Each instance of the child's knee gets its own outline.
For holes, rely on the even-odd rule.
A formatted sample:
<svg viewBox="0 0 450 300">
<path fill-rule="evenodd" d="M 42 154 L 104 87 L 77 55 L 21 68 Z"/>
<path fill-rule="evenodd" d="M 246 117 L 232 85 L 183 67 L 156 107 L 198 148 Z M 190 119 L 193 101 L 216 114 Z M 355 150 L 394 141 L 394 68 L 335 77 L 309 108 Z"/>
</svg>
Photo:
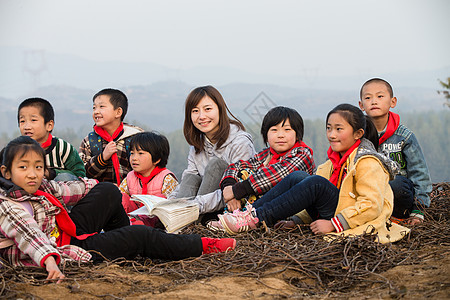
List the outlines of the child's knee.
<svg viewBox="0 0 450 300">
<path fill-rule="evenodd" d="M 398 175 L 395 179 L 389 182 L 390 185 L 394 195 L 394 199 L 404 199 L 408 200 L 408 202 L 413 200 L 414 196 L 414 186 L 411 180 L 410 180 L 406 177 Z"/>
<path fill-rule="evenodd" d="M 99 182 L 92 190 L 92 192 L 94 192 L 98 194 L 100 196 L 96 198 L 102 199 L 110 203 L 117 203 L 121 205 L 122 205 L 122 195 L 120 191 L 117 186 L 109 182 Z"/>
<path fill-rule="evenodd" d="M 70 173 L 60 173 L 52 180 L 57 181 L 75 181 L 79 180 L 78 177 Z"/>
<path fill-rule="evenodd" d="M 292 173 L 287 176 L 292 180 L 297 181 L 295 182 L 300 182 L 302 181 L 309 176 L 310 176 L 309 174 L 303 171 L 296 171 Z"/>
</svg>

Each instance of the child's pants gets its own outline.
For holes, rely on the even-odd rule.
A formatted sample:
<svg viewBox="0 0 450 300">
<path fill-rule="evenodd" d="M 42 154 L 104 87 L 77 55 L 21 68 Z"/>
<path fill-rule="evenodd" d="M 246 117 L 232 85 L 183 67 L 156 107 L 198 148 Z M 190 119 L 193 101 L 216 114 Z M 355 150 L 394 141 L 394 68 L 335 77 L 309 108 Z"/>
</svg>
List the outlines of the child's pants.
<svg viewBox="0 0 450 300">
<path fill-rule="evenodd" d="M 301 171 L 297 171 L 290 174 L 269 191 L 262 197 L 254 202 L 253 206 L 256 210 L 257 216 L 260 222 L 265 221 L 267 226 L 273 226 L 278 220 L 283 220 L 305 209 L 313 220 L 320 219 L 330 220 L 334 215 L 339 199 L 339 191 L 329 180 L 317 175 L 310 176 L 305 172 Z"/>
<path fill-rule="evenodd" d="M 130 221 L 121 204 L 121 193 L 113 183 L 103 182 L 98 184 L 81 200 L 73 207 L 70 215 L 77 228 L 78 235 L 96 232 L 98 233 L 82 241 L 72 237 L 71 244 L 76 245 L 86 250 L 94 250 L 92 253 L 94 261 L 103 261 L 103 256 L 108 259 L 123 257 L 127 259 L 132 259 L 139 255 L 144 257 L 175 260 L 202 255 L 202 243 L 199 235 L 183 235 L 169 234 L 157 229 L 141 225 L 130 226 Z M 105 233 L 100 233 L 103 229 Z"/>
<path fill-rule="evenodd" d="M 392 216 L 397 218 L 404 219 L 409 217 L 414 205 L 414 186 L 411 180 L 403 176 L 397 175 L 394 180 L 390 181 L 389 183 L 393 192 L 394 196 L 394 206 Z"/>
</svg>

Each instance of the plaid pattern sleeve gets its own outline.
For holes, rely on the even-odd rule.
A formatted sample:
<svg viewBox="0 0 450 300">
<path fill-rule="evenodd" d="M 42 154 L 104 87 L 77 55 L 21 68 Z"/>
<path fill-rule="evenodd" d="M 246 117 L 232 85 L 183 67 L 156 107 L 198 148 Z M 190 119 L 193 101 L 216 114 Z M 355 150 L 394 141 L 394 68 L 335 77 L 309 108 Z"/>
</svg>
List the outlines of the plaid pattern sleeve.
<svg viewBox="0 0 450 300">
<path fill-rule="evenodd" d="M 260 195 L 264 194 L 289 174 L 295 171 L 304 171 L 312 175 L 315 169 L 315 165 L 313 157 L 309 149 L 304 147 L 296 147 L 286 154 L 285 156 L 281 157 L 279 162 L 267 166 L 263 165 L 270 155 L 270 149 L 268 148 L 260 152 L 248 161 L 240 161 L 229 166 L 224 175 L 221 184 L 228 178 L 232 178 L 238 181 L 239 172 L 245 169 L 249 169 L 255 171 L 249 177 L 246 182 L 238 182 L 237 185 L 244 185 L 249 184 L 256 195 Z"/>
<path fill-rule="evenodd" d="M 259 169 L 267 158 L 269 156 L 270 152 L 269 148 L 266 148 L 255 155 L 247 161 L 241 160 L 235 163 L 230 164 L 226 170 L 220 184 L 222 188 L 222 183 L 229 178 L 234 179 L 237 183 L 239 180 L 239 174 L 242 170 L 247 169 L 255 171 Z"/>
<path fill-rule="evenodd" d="M 43 181 L 41 185 L 41 189 L 48 193 L 53 194 L 57 198 L 58 198 L 63 205 L 69 206 L 74 205 L 88 193 L 98 182 L 97 180 L 93 179 L 85 179 L 81 178 L 77 181 Z"/>
<path fill-rule="evenodd" d="M 56 225 L 55 213 L 60 209 L 50 204 L 47 200 L 39 197 L 31 197 L 27 195 L 20 198 L 24 201 L 30 201 L 34 214 L 33 218 L 20 204 L 2 198 L 0 204 L 0 236 L 15 241 L 12 245 L 4 249 L 0 249 L 2 257 L 8 260 L 8 262 L 15 266 L 26 266 L 35 265 L 44 267 L 44 261 L 50 256 L 54 256 L 58 265 L 62 259 L 73 260 L 82 262 L 86 262 L 91 259 L 91 255 L 85 250 L 79 247 L 72 245 L 66 245 L 62 247 L 57 247 L 54 241 L 50 238 Z"/>
<path fill-rule="evenodd" d="M 313 157 L 309 149 L 304 147 L 296 147 L 286 154 L 285 156 L 281 157 L 279 162 L 267 166 L 263 166 L 260 168 L 253 174 L 248 179 L 253 190 L 259 195 L 264 194 L 289 174 L 295 171 L 304 171 L 311 175 L 314 173 L 315 165 Z"/>
<path fill-rule="evenodd" d="M 13 201 L 3 200 L 0 204 L 0 226 L 2 235 L 14 241 L 14 245 L 2 251 L 3 257 L 8 258 L 9 262 L 14 265 L 36 265 L 43 266 L 43 260 L 50 255 L 54 255 L 58 263 L 60 260 L 60 255 L 47 236 L 40 227 L 36 220 L 23 208 L 18 204 Z"/>
</svg>

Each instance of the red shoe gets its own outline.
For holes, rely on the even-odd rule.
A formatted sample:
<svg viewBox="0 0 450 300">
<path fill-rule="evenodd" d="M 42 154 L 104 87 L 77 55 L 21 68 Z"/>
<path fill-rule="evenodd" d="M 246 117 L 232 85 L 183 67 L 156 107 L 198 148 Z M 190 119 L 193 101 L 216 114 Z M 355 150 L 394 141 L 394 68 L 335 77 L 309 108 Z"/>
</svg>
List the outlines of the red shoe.
<svg viewBox="0 0 450 300">
<path fill-rule="evenodd" d="M 212 238 L 202 237 L 203 253 L 204 254 L 216 253 L 223 252 L 231 251 L 231 250 L 235 249 L 236 244 L 236 240 L 232 238 Z"/>
<path fill-rule="evenodd" d="M 390 219 L 390 221 L 397 224 L 402 225 L 406 223 L 407 219 L 398 218 L 391 216 Z"/>
<path fill-rule="evenodd" d="M 145 225 L 143 221 L 139 220 L 135 219 L 137 218 L 134 218 L 130 219 L 130 225 Z"/>
</svg>

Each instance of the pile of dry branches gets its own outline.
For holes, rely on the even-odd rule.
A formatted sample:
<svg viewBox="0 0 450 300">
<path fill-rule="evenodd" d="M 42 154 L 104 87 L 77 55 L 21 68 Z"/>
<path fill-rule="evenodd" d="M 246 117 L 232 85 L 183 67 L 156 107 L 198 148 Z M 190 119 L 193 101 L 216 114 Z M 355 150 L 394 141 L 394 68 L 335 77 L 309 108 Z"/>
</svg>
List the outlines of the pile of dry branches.
<svg viewBox="0 0 450 300">
<path fill-rule="evenodd" d="M 394 291 L 398 288 L 379 274 L 398 265 L 415 264 L 431 257 L 435 257 L 449 250 L 450 242 L 450 215 L 448 207 L 450 206 L 450 183 L 434 184 L 431 207 L 426 210 L 426 222 L 413 228 L 408 236 L 401 241 L 394 244 L 383 245 L 376 242 L 373 236 L 369 234 L 357 237 L 342 237 L 328 241 L 319 236 L 314 236 L 308 227 L 299 227 L 289 232 L 280 230 L 254 231 L 236 236 L 238 244 L 235 251 L 172 262 L 144 259 L 138 259 L 133 261 L 117 260 L 98 265 L 86 264 L 66 263 L 63 270 L 70 282 L 88 279 L 108 282 L 122 280 L 109 273 L 107 266 L 120 264 L 126 271 L 170 277 L 170 283 L 162 286 L 140 285 L 126 277 L 123 283 L 133 287 L 135 291 L 160 293 L 177 285 L 197 280 L 220 276 L 235 276 L 257 278 L 277 274 L 292 286 L 298 288 L 299 293 L 310 295 L 332 293 L 338 296 L 358 284 L 362 289 L 369 287 L 389 288 Z M 33 285 L 45 284 L 46 270 L 36 267 L 14 268 L 4 264 L 0 269 L 1 282 L 0 289 L 0 297 L 15 296 L 15 282 L 21 282 Z M 185 229 L 184 233 L 197 233 L 203 236 L 222 237 L 212 233 L 200 225 L 193 225 Z M 426 246 L 439 245 L 443 247 L 430 252 L 419 251 Z"/>
</svg>

